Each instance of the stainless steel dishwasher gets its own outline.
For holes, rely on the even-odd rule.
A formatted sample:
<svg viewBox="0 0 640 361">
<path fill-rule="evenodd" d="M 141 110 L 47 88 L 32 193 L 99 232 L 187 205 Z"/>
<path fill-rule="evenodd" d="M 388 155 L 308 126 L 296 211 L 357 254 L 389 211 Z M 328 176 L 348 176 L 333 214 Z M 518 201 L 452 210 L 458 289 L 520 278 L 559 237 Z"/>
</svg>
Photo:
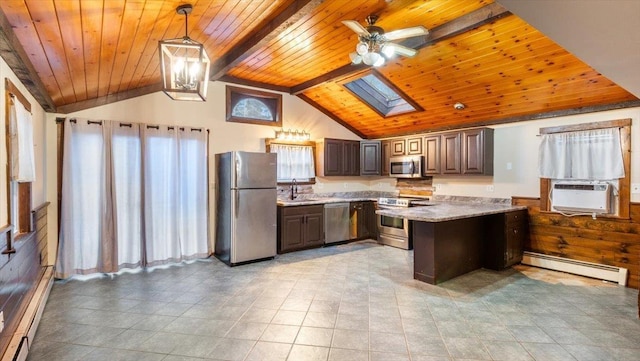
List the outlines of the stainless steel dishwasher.
<svg viewBox="0 0 640 361">
<path fill-rule="evenodd" d="M 325 240 L 325 244 L 327 244 L 349 240 L 349 234 L 350 222 L 349 213 L 350 203 L 326 203 L 324 207 L 324 220 Z"/>
</svg>

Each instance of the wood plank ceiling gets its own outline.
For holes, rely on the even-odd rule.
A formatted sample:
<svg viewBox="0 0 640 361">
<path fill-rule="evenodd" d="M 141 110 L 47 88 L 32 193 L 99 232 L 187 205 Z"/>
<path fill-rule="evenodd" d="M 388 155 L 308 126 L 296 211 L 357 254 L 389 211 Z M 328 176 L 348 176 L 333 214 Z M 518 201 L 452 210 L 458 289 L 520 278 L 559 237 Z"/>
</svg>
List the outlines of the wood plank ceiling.
<svg viewBox="0 0 640 361">
<path fill-rule="evenodd" d="M 193 12 L 189 17 L 188 36 L 204 44 L 212 60 L 212 79 L 257 86 L 295 94 L 365 138 L 372 138 L 516 121 L 557 114 L 640 105 L 637 98 L 607 79 L 522 20 L 491 0 L 323 0 L 192 0 Z M 0 5 L 0 54 L 20 77 L 31 77 L 28 87 L 46 110 L 65 113 L 157 91 L 161 88 L 157 41 L 180 37 L 184 34 L 184 17 L 175 13 L 175 7 L 185 2 L 180 0 L 1 0 Z M 361 21 L 370 13 L 381 16 L 377 24 L 387 30 L 421 25 L 431 30 L 430 36 L 410 39 L 406 44 L 421 50 L 414 58 L 397 57 L 376 70 L 425 109 L 420 112 L 384 118 L 366 106 L 341 85 L 341 80 L 368 68 L 350 65 L 348 54 L 354 50 L 358 36 L 340 22 L 351 19 Z M 454 102 L 463 102 L 468 107 L 461 111 L 453 109 Z"/>
</svg>

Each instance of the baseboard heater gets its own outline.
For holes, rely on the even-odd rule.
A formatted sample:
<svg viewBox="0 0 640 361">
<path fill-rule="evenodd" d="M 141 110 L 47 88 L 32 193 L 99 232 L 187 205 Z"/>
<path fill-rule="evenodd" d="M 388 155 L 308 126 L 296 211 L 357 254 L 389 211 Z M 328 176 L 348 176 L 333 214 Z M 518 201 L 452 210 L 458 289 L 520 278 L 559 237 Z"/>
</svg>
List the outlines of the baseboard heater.
<svg viewBox="0 0 640 361">
<path fill-rule="evenodd" d="M 566 258 L 551 256 L 543 254 L 525 251 L 523 257 L 522 263 L 528 265 L 539 267 L 552 270 L 560 271 L 583 276 L 615 282 L 626 287 L 628 270 L 624 268 L 574 260 Z"/>
</svg>

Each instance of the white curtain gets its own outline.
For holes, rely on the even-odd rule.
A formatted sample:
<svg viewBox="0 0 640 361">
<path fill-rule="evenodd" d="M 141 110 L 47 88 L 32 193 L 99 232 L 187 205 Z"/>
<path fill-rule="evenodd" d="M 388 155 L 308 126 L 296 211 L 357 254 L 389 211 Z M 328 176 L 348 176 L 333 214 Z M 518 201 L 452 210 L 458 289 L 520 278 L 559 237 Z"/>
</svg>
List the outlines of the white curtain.
<svg viewBox="0 0 640 361">
<path fill-rule="evenodd" d="M 163 126 L 150 126 L 103 121 L 102 126 L 78 119 L 77 123 L 66 122 L 63 167 L 63 186 L 60 243 L 55 277 L 64 278 L 74 274 L 84 274 L 98 272 L 115 272 L 122 268 L 130 268 L 142 265 L 153 265 L 208 256 L 207 136 L 204 130 L 179 129 Z"/>
<path fill-rule="evenodd" d="M 620 139 L 620 133 L 618 128 L 601 129 L 561 133 L 543 135 L 539 150 L 539 172 L 541 178 L 562 179 L 601 180 L 611 180 L 625 177 L 621 144 Z"/>
<path fill-rule="evenodd" d="M 280 182 L 288 182 L 295 178 L 297 180 L 307 180 L 315 177 L 313 148 L 309 146 L 293 145 L 279 144 L 270 144 L 270 152 L 277 153 L 277 180 Z"/>
<path fill-rule="evenodd" d="M 12 99 L 10 106 L 9 134 L 11 151 L 11 180 L 19 182 L 31 182 L 35 181 L 35 164 L 33 134 L 33 122 L 31 114 L 20 101 Z"/>
<path fill-rule="evenodd" d="M 61 223 L 58 255 L 56 267 L 57 277 L 64 278 L 72 274 L 85 274 L 99 272 L 110 272 L 114 270 L 103 268 L 101 246 L 103 238 L 103 230 L 109 212 L 106 207 L 106 180 L 105 147 L 102 127 L 97 124 L 88 124 L 85 120 L 74 123 L 67 121 L 64 126 L 65 137 L 64 151 L 61 215 Z"/>
</svg>

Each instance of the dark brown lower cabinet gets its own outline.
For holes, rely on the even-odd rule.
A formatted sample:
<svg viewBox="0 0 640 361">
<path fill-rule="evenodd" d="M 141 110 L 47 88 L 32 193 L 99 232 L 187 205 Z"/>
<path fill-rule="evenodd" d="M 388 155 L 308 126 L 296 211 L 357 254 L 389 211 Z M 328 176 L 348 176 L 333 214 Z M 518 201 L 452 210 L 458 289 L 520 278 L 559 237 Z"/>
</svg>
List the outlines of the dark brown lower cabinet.
<svg viewBox="0 0 640 361">
<path fill-rule="evenodd" d="M 351 217 L 355 217 L 357 219 L 352 219 L 352 222 L 355 222 L 357 227 L 357 232 L 356 239 L 377 239 L 377 230 L 375 210 L 375 202 L 371 201 L 363 201 L 359 202 L 350 202 L 350 213 Z"/>
<path fill-rule="evenodd" d="M 278 207 L 277 250 L 279 254 L 304 249 L 318 247 L 324 245 L 324 209 L 323 205 L 306 206 Z"/>
<path fill-rule="evenodd" d="M 486 244 L 484 260 L 484 267 L 489 269 L 500 270 L 507 268 L 522 261 L 524 245 L 528 232 L 527 210 L 521 210 L 488 216 L 485 239 L 487 240 Z"/>
</svg>

